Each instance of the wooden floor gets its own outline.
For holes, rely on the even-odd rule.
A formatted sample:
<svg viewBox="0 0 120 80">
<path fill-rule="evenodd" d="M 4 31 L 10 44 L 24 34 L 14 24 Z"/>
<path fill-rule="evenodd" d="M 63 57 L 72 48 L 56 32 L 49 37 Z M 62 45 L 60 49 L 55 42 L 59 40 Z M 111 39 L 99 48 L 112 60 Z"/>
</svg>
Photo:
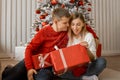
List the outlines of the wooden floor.
<svg viewBox="0 0 120 80">
<path fill-rule="evenodd" d="M 107 68 L 114 69 L 112 70 L 120 71 L 120 55 L 118 56 L 106 56 L 105 58 L 107 61 Z"/>
<path fill-rule="evenodd" d="M 119 75 L 120 76 L 120 56 L 105 56 L 104 58 L 107 60 L 107 69 L 103 73 L 102 75 L 100 75 L 100 80 L 120 80 L 120 77 L 119 77 L 119 79 L 114 79 L 114 76 L 113 79 L 111 78 L 110 79 L 107 78 L 107 79 L 105 79 L 108 76 L 110 75 L 110 77 L 111 77 L 111 75 L 116 75 L 115 73 L 117 73 L 117 75 Z M 19 62 L 14 60 L 14 59 L 11 59 L 9 57 L 6 57 L 6 58 L 0 58 L 0 78 L 1 78 L 1 73 L 6 65 L 8 65 L 8 64 L 15 64 Z M 109 74 L 109 75 L 106 75 L 106 74 Z M 118 77 L 116 76 L 116 77 Z M 112 72 L 111 72 L 112 71 Z M 114 74 L 113 73 L 114 73 Z M 105 75 L 106 75 L 106 76 Z M 104 78 L 104 79 L 103 79 Z"/>
</svg>

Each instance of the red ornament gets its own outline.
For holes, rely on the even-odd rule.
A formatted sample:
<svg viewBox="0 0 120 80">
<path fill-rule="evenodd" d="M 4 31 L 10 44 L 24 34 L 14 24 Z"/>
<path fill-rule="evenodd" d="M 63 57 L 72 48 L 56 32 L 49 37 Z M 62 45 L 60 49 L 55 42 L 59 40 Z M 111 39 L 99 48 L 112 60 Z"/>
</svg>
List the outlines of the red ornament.
<svg viewBox="0 0 120 80">
<path fill-rule="evenodd" d="M 48 13 L 44 13 L 43 15 L 48 16 Z"/>
<path fill-rule="evenodd" d="M 90 8 L 88 8 L 88 11 L 92 11 L 92 9 Z"/>
<path fill-rule="evenodd" d="M 78 3 L 79 6 L 83 6 L 84 4 L 83 0 L 80 0 Z"/>
<path fill-rule="evenodd" d="M 56 0 L 51 0 L 51 4 L 54 5 L 55 5 L 59 2 Z"/>
<path fill-rule="evenodd" d="M 36 14 L 40 14 L 40 12 L 41 14 L 40 9 L 38 9 L 34 12 L 36 12 Z"/>
<path fill-rule="evenodd" d="M 68 2 L 73 3 L 75 2 L 75 0 L 71 0 Z"/>
<path fill-rule="evenodd" d="M 80 9 L 85 10 L 85 8 L 83 7 Z"/>
<path fill-rule="evenodd" d="M 40 15 L 39 19 L 40 18 L 41 19 L 45 19 L 45 15 Z"/>
<path fill-rule="evenodd" d="M 44 26 L 48 24 L 48 22 L 43 22 L 41 23 L 43 27 Z"/>
<path fill-rule="evenodd" d="M 64 8 L 66 6 L 63 4 L 62 3 L 61 8 Z"/>
<path fill-rule="evenodd" d="M 92 4 L 90 3 L 87 5 L 92 6 Z"/>
<path fill-rule="evenodd" d="M 38 32 L 39 30 L 39 26 L 38 26 L 35 31 Z"/>
</svg>

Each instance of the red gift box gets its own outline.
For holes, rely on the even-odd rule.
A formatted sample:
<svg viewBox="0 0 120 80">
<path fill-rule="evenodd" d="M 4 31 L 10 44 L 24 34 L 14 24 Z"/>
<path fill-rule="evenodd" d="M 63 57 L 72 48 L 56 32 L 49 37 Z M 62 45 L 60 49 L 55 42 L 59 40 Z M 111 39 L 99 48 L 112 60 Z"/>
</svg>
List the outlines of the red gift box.
<svg viewBox="0 0 120 80">
<path fill-rule="evenodd" d="M 35 69 L 38 69 L 52 66 L 53 65 L 49 63 L 49 53 L 45 54 L 46 55 L 41 54 L 33 55 L 32 58 L 33 64 Z"/>
<path fill-rule="evenodd" d="M 70 69 L 72 69 L 78 66 L 81 66 L 89 62 L 90 61 L 87 51 L 87 49 L 79 44 L 77 45 L 72 46 L 65 48 L 64 48 L 54 51 L 50 52 L 50 55 L 53 67 L 54 67 L 55 74 L 61 74 L 65 72 Z"/>
</svg>

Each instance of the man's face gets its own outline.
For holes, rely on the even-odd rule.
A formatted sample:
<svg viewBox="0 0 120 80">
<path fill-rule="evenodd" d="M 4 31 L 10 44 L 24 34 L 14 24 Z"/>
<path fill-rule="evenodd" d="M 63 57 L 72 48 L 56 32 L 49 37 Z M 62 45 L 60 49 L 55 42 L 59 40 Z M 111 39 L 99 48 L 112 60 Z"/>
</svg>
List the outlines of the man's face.
<svg viewBox="0 0 120 80">
<path fill-rule="evenodd" d="M 61 19 L 56 22 L 56 25 L 58 32 L 63 31 L 67 31 L 69 26 L 69 18 L 65 17 L 62 17 Z"/>
</svg>

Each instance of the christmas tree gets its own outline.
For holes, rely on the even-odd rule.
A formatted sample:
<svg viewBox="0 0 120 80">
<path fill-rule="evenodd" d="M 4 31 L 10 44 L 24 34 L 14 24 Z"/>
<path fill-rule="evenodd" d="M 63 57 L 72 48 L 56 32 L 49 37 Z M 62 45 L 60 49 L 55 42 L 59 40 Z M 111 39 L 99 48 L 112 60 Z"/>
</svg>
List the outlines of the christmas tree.
<svg viewBox="0 0 120 80">
<path fill-rule="evenodd" d="M 32 26 L 33 30 L 32 34 L 32 38 L 37 31 L 38 31 L 43 27 L 47 25 L 48 25 L 52 24 L 51 20 L 52 16 L 52 14 L 51 16 L 53 10 L 56 8 L 61 7 L 69 10 L 70 13 L 77 11 L 83 14 L 85 18 L 86 22 L 89 26 L 93 25 L 93 18 L 91 17 L 92 5 L 91 0 L 36 0 L 37 4 L 37 9 L 35 11 L 35 19 Z"/>
</svg>

